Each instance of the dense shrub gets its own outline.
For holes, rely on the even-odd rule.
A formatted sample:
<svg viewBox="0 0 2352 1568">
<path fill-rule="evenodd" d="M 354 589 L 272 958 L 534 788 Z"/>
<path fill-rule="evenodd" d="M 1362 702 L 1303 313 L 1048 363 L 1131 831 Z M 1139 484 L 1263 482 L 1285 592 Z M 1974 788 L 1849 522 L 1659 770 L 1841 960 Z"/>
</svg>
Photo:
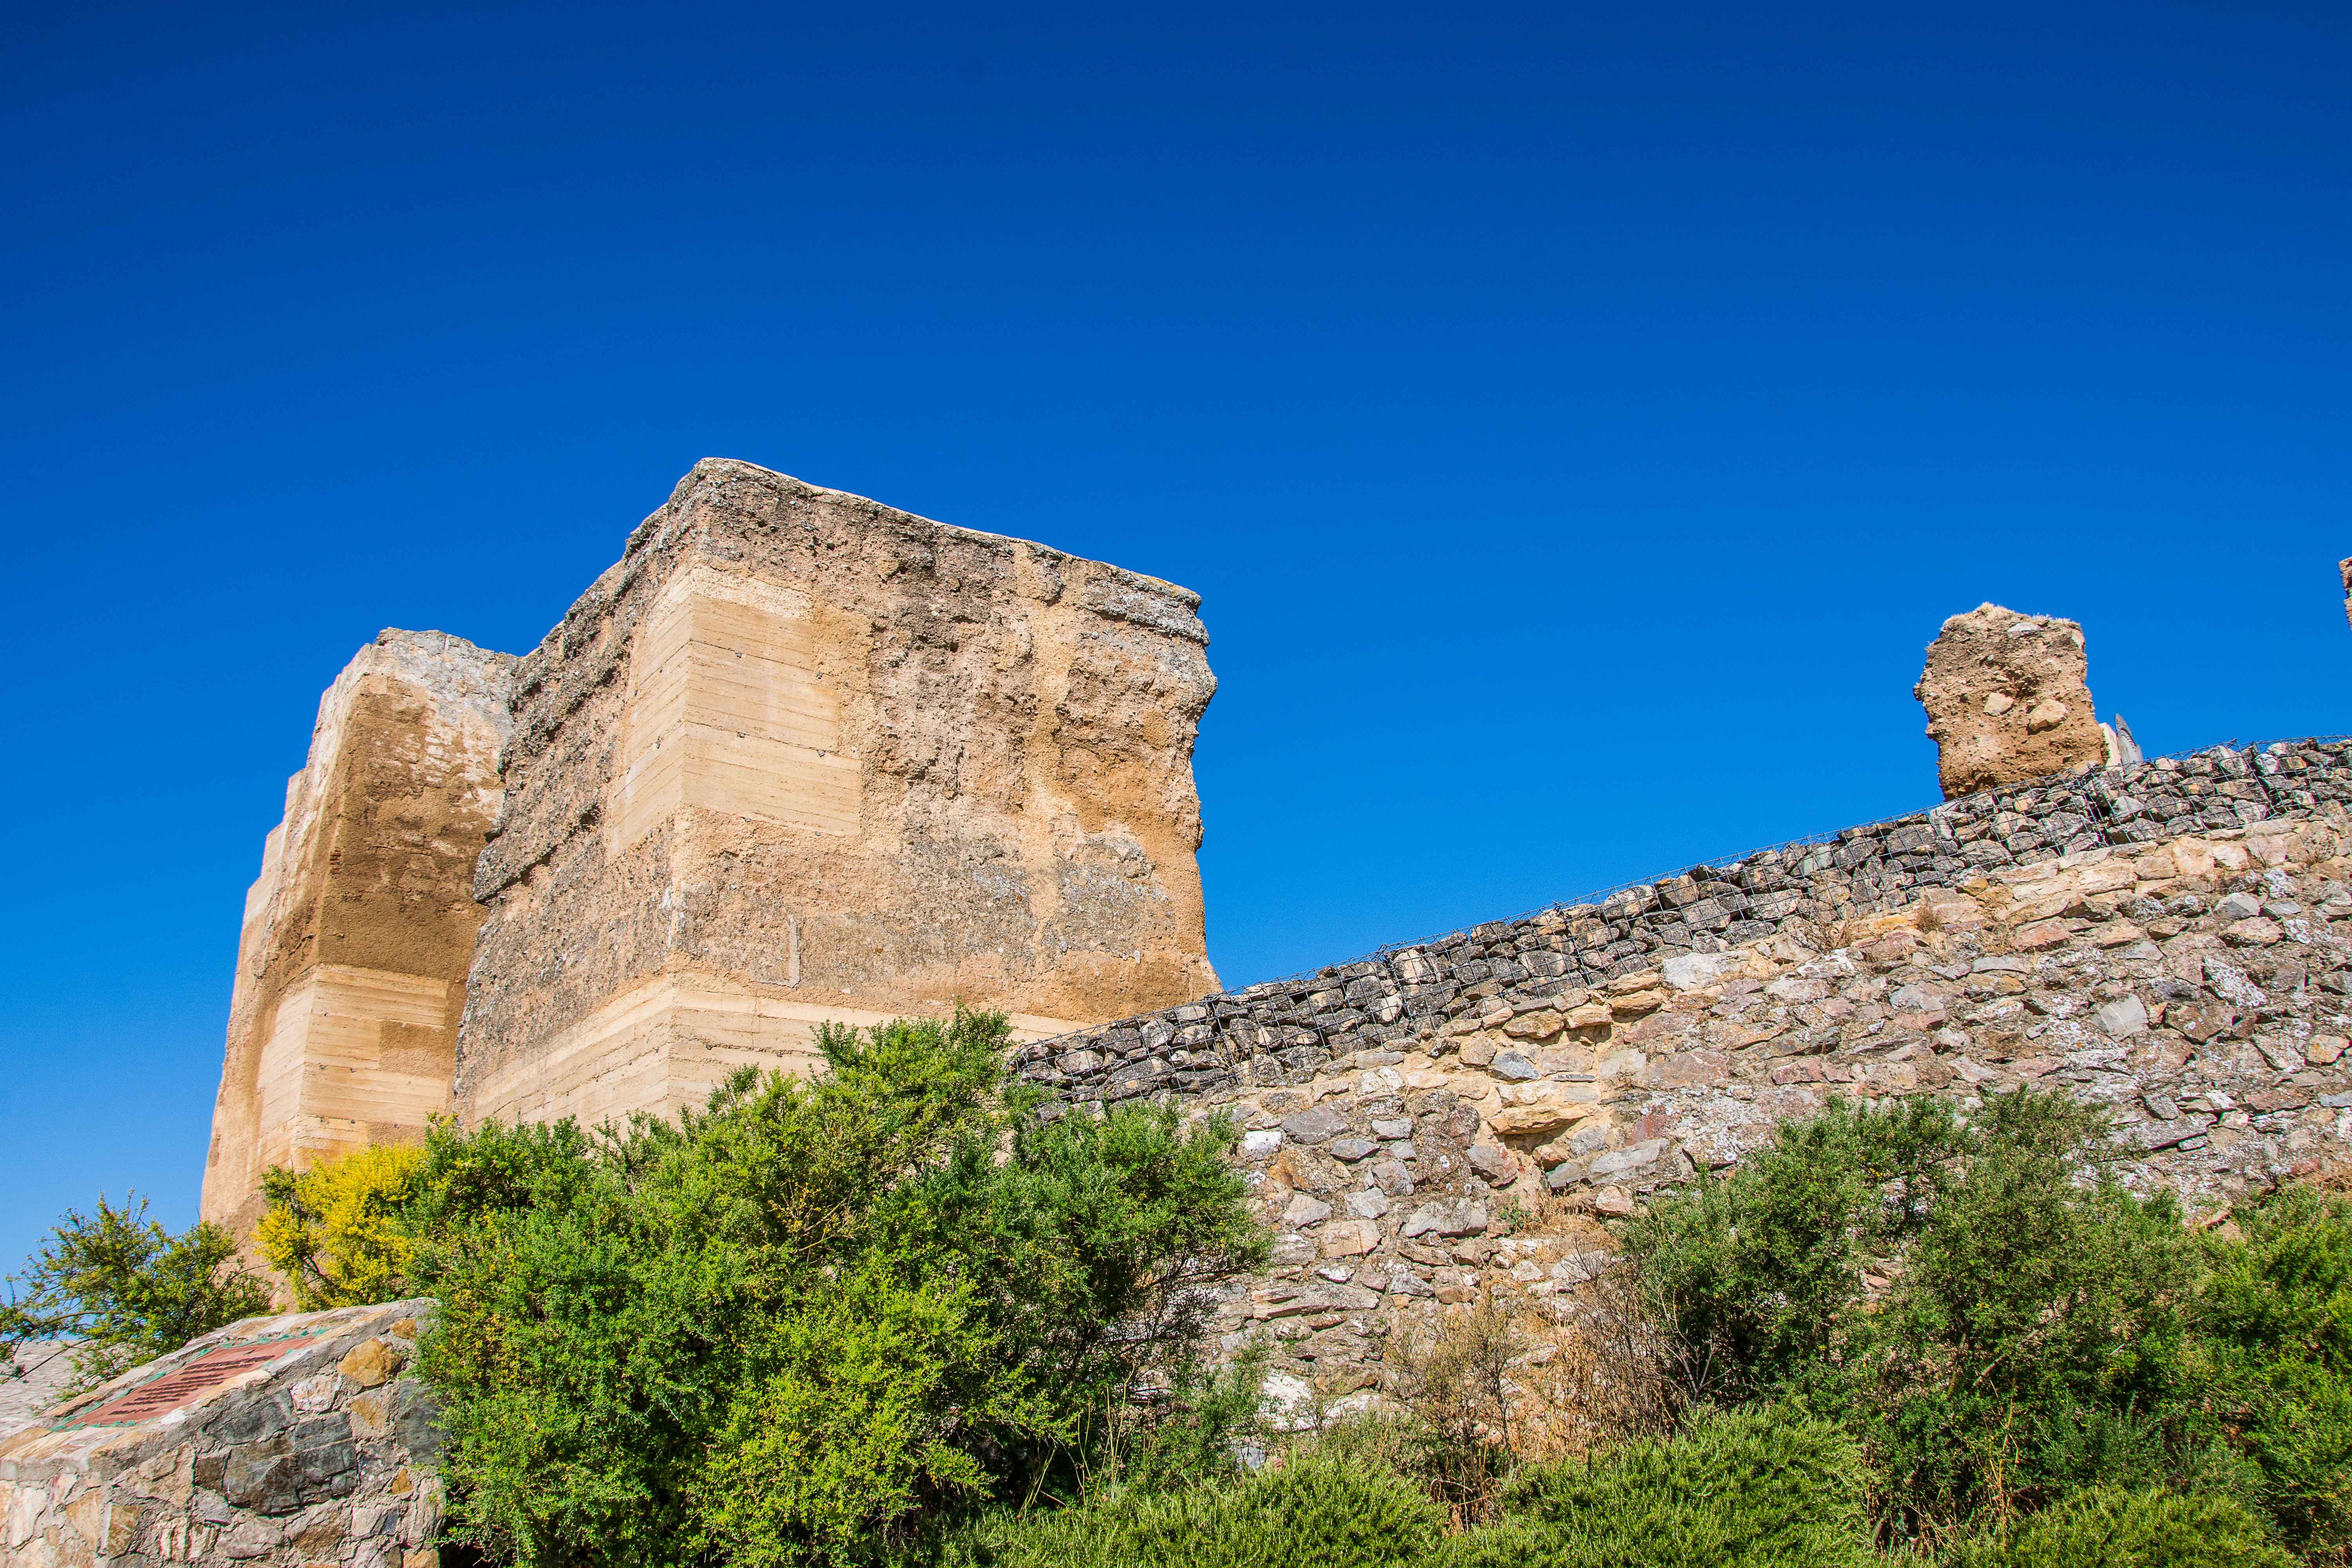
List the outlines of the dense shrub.
<svg viewBox="0 0 2352 1568">
<path fill-rule="evenodd" d="M 1244 1482 L 1198 1486 L 1171 1495 L 1131 1491 L 975 1534 L 974 1559 L 993 1568 L 1130 1568 L 1162 1563 L 1191 1568 L 1418 1568 L 1441 1543 L 1445 1513 L 1417 1487 L 1389 1470 L 1311 1452 Z"/>
<path fill-rule="evenodd" d="M 1003 1084 L 1004 1020 L 961 1013 L 953 1020 L 820 1031 L 826 1068 L 814 1082 L 739 1076 L 701 1111 L 592 1137 L 572 1127 L 435 1131 L 412 1206 L 415 1281 L 444 1303 L 419 1364 L 444 1399 L 453 1515 L 460 1539 L 536 1563 L 726 1562 L 752 1566 L 886 1560 L 997 1495 L 1018 1500 L 1075 1487 L 1097 1448 L 1132 1424 L 1117 1417 L 1186 1386 L 1211 1291 L 1264 1258 L 1221 1121 L 1187 1130 L 1172 1109 L 1042 1120 Z"/>
<path fill-rule="evenodd" d="M 1390 1410 L 1285 1440 L 1259 1426 L 1256 1361 L 1213 1370 L 1197 1354 L 1207 1295 L 1263 1258 L 1222 1123 L 1187 1129 L 1166 1109 L 1047 1121 L 1004 1085 L 997 1018 L 823 1032 L 828 1070 L 811 1084 L 744 1076 L 674 1125 L 438 1128 L 423 1152 L 378 1152 L 272 1181 L 271 1254 L 309 1304 L 433 1290 L 446 1304 L 422 1363 L 445 1397 L 457 1538 L 533 1563 L 956 1564 L 1007 1568 L 1412 1563 L 1451 1568 L 1840 1568 L 1874 1556 L 1981 1568 L 2343 1561 L 2352 1542 L 2352 1201 L 2293 1188 L 2200 1234 L 2168 1197 L 2139 1197 L 2117 1182 L 2099 1113 L 2057 1093 L 1828 1107 L 1721 1177 L 1663 1196 L 1623 1228 L 1626 1261 L 1581 1298 L 1575 1319 L 1543 1324 L 1490 1301 L 1399 1326 L 1390 1342 Z"/>
<path fill-rule="evenodd" d="M 203 1221 L 175 1236 L 147 1217 L 147 1203 L 115 1209 L 101 1195 L 94 1216 L 69 1210 L 23 1272 L 12 1279 L 10 1300 L 0 1307 L 0 1363 L 19 1344 L 28 1340 L 68 1339 L 79 1342 L 72 1352 L 77 1387 L 90 1387 L 213 1330 L 268 1310 L 268 1288 L 238 1262 L 235 1241 L 225 1230 Z"/>
<path fill-rule="evenodd" d="M 2300 1550 L 2340 1552 L 2352 1542 L 2352 1203 L 2296 1186 L 2238 1217 L 2243 1239 L 2219 1241 L 2210 1250 L 2211 1269 L 2195 1304 L 2197 1394 L 2194 1430 L 2224 1436 L 2243 1463 L 2241 1484 Z"/>
<path fill-rule="evenodd" d="M 2097 1113 L 2059 1094 L 1992 1096 L 1965 1122 L 1948 1103 L 1927 1099 L 1871 1110 L 1836 1102 L 1813 1121 L 1790 1126 L 1728 1178 L 1659 1205 L 1628 1228 L 1627 1241 L 1648 1293 L 1707 1396 L 1732 1401 L 1790 1400 L 1848 1427 L 1870 1460 L 1877 1512 L 1899 1535 L 1933 1537 L 1985 1510 L 2030 1511 L 2084 1484 L 2179 1473 L 2191 1463 L 2166 1418 L 2182 1408 L 2184 1318 L 2198 1275 L 2197 1251 L 2170 1197 L 2140 1198 L 2112 1181 Z"/>
<path fill-rule="evenodd" d="M 1832 1425 L 1780 1411 L 1750 1410 L 1711 1417 L 1672 1441 L 1642 1440 L 1592 1458 L 1528 1468 L 1504 1492 L 1502 1521 L 1459 1537 L 1443 1559 L 1446 1568 L 1842 1568 L 1871 1558 L 1863 1460 L 1851 1438 Z"/>
<path fill-rule="evenodd" d="M 2272 1541 L 2262 1519 L 2238 1502 L 2219 1495 L 2183 1495 L 2156 1489 L 2123 1490 L 2100 1487 L 2075 1493 L 2022 1523 L 2014 1532 L 1959 1542 L 1945 1556 L 1946 1568 L 2294 1568 L 2295 1559 Z"/>
</svg>

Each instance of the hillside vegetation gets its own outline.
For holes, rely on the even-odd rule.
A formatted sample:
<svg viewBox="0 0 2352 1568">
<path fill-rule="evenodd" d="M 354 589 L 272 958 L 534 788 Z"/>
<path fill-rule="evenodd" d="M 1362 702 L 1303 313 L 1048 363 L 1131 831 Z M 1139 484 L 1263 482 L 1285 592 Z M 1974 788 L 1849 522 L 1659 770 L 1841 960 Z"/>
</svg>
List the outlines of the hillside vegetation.
<svg viewBox="0 0 2352 1568">
<path fill-rule="evenodd" d="M 907 1568 L 1826 1568 L 1901 1563 L 1970 1568 L 2343 1563 L 2352 1552 L 2352 1203 L 2291 1186 L 2251 1211 L 2197 1217 L 2117 1182 L 2098 1114 L 2057 1094 L 1829 1107 L 1719 1178 L 1701 1179 L 1620 1226 L 1618 1260 L 1574 1300 L 1435 1308 L 1391 1337 L 1386 1395 L 1374 1410 L 1268 1420 L 1249 1354 L 1213 1358 L 1202 1330 L 1213 1304 L 1265 1258 L 1225 1123 L 1146 1107 L 1057 1118 L 1004 1079 L 1003 1019 L 967 1015 L 823 1035 L 828 1070 L 812 1083 L 743 1076 L 677 1123 L 437 1130 L 421 1152 L 372 1152 L 271 1183 L 270 1258 L 306 1305 L 429 1292 L 444 1304 L 421 1357 L 447 1423 L 452 1542 L 529 1564 L 903 1565 Z M 185 1303 L 190 1252 L 160 1234 L 107 1257 L 177 1282 L 171 1292 L 95 1280 L 71 1219 L 30 1286 L 54 1321 L 74 1291 Z M 86 1318 L 97 1334 L 163 1331 L 131 1314 Z"/>
</svg>

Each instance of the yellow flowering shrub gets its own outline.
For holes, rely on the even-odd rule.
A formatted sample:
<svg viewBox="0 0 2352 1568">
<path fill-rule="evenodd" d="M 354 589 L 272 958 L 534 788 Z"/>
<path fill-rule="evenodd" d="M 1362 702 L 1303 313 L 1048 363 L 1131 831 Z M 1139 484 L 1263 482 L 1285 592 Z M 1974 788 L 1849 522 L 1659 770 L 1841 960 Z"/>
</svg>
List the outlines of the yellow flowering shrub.
<svg viewBox="0 0 2352 1568">
<path fill-rule="evenodd" d="M 415 1193 L 426 1158 L 423 1147 L 376 1143 L 324 1161 L 299 1173 L 274 1167 L 264 1179 L 268 1205 L 257 1231 L 264 1259 L 289 1281 L 299 1307 L 306 1310 L 397 1300 L 406 1293 L 415 1247 L 398 1222 L 399 1210 Z"/>
</svg>

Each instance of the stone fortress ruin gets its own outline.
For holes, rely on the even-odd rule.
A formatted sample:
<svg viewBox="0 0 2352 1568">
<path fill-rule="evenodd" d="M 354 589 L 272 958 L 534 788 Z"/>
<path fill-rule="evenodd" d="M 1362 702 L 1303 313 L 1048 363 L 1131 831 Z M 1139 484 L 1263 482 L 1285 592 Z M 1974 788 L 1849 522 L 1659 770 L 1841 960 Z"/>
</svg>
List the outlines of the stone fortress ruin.
<svg viewBox="0 0 2352 1568">
<path fill-rule="evenodd" d="M 1202 829 L 1190 756 L 1213 689 L 1195 595 L 1160 581 L 1019 541 L 950 527 L 748 465 L 698 463 L 538 647 L 518 660 L 437 633 L 383 632 L 331 685 L 247 906 L 203 1201 L 205 1216 L 248 1228 L 262 1172 L 372 1142 L 420 1138 L 431 1115 L 594 1121 L 694 1103 L 740 1065 L 805 1068 L 818 1022 L 864 1023 L 966 1003 L 1008 1013 L 1021 1039 L 1042 1038 L 1213 992 L 1195 855 Z"/>
<path fill-rule="evenodd" d="M 1038 545 L 952 528 L 737 462 L 699 463 L 537 649 L 518 660 L 431 633 L 386 632 L 334 682 L 249 900 L 204 1203 L 208 1217 L 247 1223 L 261 1171 L 371 1142 L 418 1137 L 430 1115 L 543 1119 L 675 1111 L 746 1062 L 806 1070 L 814 1025 L 943 1011 L 959 999 L 1013 1016 L 1017 1072 L 1053 1094 L 1049 1115 L 1152 1097 L 1234 1119 L 1248 1179 L 1278 1242 L 1269 1270 L 1223 1305 L 1228 1346 L 1268 1337 L 1276 1394 L 1340 1401 L 1370 1388 L 1398 1316 L 1489 1294 L 1570 1292 L 1610 1246 L 1601 1222 L 1742 1152 L 1836 1093 L 1868 1099 L 2057 1085 L 2111 1109 L 2131 1184 L 2172 1188 L 2203 1214 L 2352 1153 L 2352 742 L 2312 739 L 2144 761 L 2121 721 L 2098 721 L 2079 626 L 1988 605 L 1944 623 L 1917 684 L 1947 798 L 1934 809 L 1720 862 L 1237 991 L 1220 992 L 1204 951 L 1192 746 L 1213 686 L 1192 594 Z"/>
</svg>

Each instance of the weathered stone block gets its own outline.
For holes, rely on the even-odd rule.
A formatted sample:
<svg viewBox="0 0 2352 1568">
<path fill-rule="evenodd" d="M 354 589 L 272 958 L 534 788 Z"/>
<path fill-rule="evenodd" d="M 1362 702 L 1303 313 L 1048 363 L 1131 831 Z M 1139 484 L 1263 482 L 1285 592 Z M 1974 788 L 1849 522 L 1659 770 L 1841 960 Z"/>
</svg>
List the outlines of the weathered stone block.
<svg viewBox="0 0 2352 1568">
<path fill-rule="evenodd" d="M 1915 695 L 1928 713 L 1927 734 L 1937 742 L 1941 784 L 1947 799 L 2107 763 L 2110 749 L 2085 681 L 2086 658 L 2081 627 L 2072 621 L 2025 616 L 1988 603 L 1965 615 L 1948 618 L 1932 645 Z"/>
</svg>

